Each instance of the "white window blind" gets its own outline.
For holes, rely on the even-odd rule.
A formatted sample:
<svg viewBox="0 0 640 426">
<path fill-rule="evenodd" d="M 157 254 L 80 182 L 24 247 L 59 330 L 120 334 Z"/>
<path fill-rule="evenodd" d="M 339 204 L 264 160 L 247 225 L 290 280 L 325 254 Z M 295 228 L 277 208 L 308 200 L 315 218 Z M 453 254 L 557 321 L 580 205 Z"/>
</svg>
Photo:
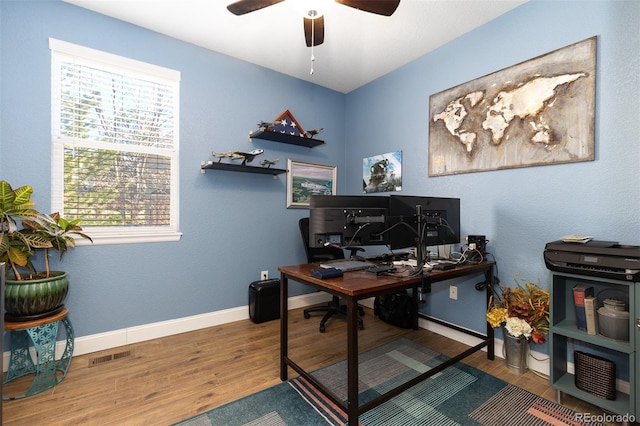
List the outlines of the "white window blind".
<svg viewBox="0 0 640 426">
<path fill-rule="evenodd" d="M 178 239 L 178 146 L 179 72 L 56 40 L 50 39 L 52 54 L 52 110 L 53 152 L 52 171 L 53 211 L 60 211 L 65 218 L 82 218 L 81 225 L 97 243 L 139 242 Z"/>
</svg>

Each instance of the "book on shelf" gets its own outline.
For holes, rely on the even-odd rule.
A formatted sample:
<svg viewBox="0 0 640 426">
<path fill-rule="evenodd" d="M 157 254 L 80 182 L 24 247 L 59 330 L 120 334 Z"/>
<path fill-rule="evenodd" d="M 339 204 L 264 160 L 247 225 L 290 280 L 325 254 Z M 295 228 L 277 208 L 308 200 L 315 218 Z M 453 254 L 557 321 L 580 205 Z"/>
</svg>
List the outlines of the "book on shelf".
<svg viewBox="0 0 640 426">
<path fill-rule="evenodd" d="M 568 243 L 579 243 L 583 244 L 588 242 L 592 240 L 593 238 L 592 236 L 580 235 L 567 235 L 562 237 L 562 241 Z"/>
<path fill-rule="evenodd" d="M 597 334 L 597 324 L 596 308 L 596 298 L 593 296 L 586 296 L 584 299 L 584 304 L 586 320 L 586 330 L 588 334 L 593 335 Z"/>
<path fill-rule="evenodd" d="M 576 316 L 577 324 L 577 328 L 583 331 L 587 331 L 587 323 L 585 305 L 585 297 L 594 296 L 594 290 L 592 286 L 578 284 L 573 287 L 573 296 Z"/>
</svg>

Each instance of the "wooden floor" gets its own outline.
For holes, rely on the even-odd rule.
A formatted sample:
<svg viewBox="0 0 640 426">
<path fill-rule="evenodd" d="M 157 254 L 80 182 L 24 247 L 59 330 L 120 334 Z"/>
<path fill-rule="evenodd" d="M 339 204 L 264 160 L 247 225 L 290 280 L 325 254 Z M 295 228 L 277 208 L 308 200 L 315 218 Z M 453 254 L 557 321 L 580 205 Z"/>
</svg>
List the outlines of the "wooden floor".
<svg viewBox="0 0 640 426">
<path fill-rule="evenodd" d="M 279 383 L 279 320 L 254 325 L 249 319 L 237 322 L 85 355 L 74 357 L 67 377 L 57 386 L 43 393 L 19 400 L 3 402 L 3 425 L 166 425 L 182 420 Z M 290 356 L 297 361 L 299 356 L 309 360 L 302 365 L 308 369 L 316 369 L 345 358 L 345 320 L 341 318 L 330 320 L 324 334 L 318 332 L 319 316 L 305 320 L 300 309 L 290 312 Z M 453 355 L 466 349 L 465 345 L 426 330 L 413 331 L 395 328 L 380 321 L 366 308 L 365 329 L 359 332 L 360 351 L 374 347 L 400 336 L 405 336 L 444 354 Z M 555 391 L 548 386 L 548 380 L 530 372 L 520 375 L 511 373 L 499 357 L 493 362 L 486 360 L 486 353 L 480 351 L 463 361 L 486 372 L 551 400 L 555 400 Z M 578 412 L 599 413 L 598 409 L 565 395 L 563 403 Z M 4 386 L 5 396 L 24 393 L 26 380 L 20 379 Z M 116 359 L 90 366 L 91 361 L 114 354 Z"/>
</svg>

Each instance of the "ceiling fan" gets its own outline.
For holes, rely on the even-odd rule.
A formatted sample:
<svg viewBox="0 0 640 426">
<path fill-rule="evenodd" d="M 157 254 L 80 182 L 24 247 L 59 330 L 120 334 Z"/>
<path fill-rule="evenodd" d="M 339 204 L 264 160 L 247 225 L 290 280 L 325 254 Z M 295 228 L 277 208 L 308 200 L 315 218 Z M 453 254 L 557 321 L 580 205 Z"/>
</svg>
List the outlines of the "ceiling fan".
<svg viewBox="0 0 640 426">
<path fill-rule="evenodd" d="M 304 11 L 304 30 L 307 47 L 318 46 L 324 42 L 324 14 L 312 6 L 308 6 Z M 401 0 L 335 0 L 336 3 L 379 15 L 390 16 L 394 13 Z M 232 13 L 239 16 L 248 13 L 253 12 L 284 1 L 285 0 L 240 0 L 228 5 L 227 9 Z M 292 0 L 296 3 L 305 3 L 300 0 Z M 313 4 L 313 1 L 306 0 L 306 3 Z"/>
</svg>

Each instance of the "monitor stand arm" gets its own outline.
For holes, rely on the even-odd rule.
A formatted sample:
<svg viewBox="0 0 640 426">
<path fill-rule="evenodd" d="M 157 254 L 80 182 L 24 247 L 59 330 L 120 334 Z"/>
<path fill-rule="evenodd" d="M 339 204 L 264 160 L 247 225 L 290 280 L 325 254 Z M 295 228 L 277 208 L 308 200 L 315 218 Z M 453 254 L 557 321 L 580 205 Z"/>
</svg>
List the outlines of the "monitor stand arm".
<svg viewBox="0 0 640 426">
<path fill-rule="evenodd" d="M 350 251 L 350 259 L 353 260 L 358 260 L 358 258 L 362 258 L 356 254 L 360 251 L 365 251 L 365 249 L 361 247 L 348 246 L 343 248 Z"/>
<path fill-rule="evenodd" d="M 423 262 L 424 258 L 423 249 L 423 242 L 422 226 L 423 222 L 422 215 L 422 205 L 416 205 L 416 220 L 418 232 L 418 236 L 416 238 L 416 245 L 417 267 L 420 268 L 419 274 L 422 278 L 420 287 L 418 289 L 418 299 L 420 303 L 425 303 L 424 294 L 431 292 L 431 286 L 428 277 L 424 276 Z"/>
<path fill-rule="evenodd" d="M 416 245 L 417 245 L 416 249 L 417 263 L 418 267 L 422 268 L 423 264 L 422 265 L 423 259 L 423 240 L 422 227 L 423 223 L 422 216 L 422 205 L 416 205 L 416 221 L 418 232 L 416 239 Z M 422 275 L 422 269 L 419 274 Z"/>
</svg>

